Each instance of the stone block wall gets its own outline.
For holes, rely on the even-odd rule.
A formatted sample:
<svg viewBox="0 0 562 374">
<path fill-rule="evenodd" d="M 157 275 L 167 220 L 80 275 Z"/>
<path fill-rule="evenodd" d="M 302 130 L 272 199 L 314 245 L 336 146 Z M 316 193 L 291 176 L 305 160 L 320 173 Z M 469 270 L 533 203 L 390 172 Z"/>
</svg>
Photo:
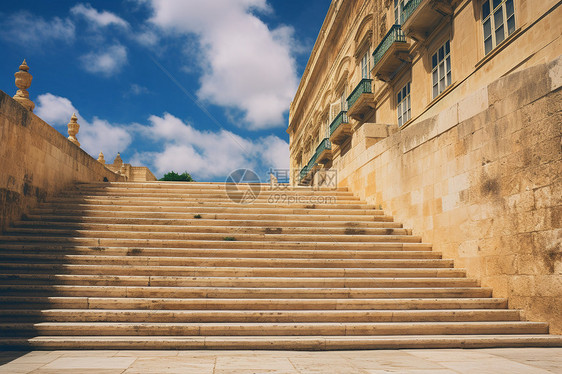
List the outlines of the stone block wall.
<svg viewBox="0 0 562 374">
<path fill-rule="evenodd" d="M 510 307 L 524 309 L 528 320 L 549 322 L 553 333 L 562 333 L 562 93 L 562 57 L 553 61 L 505 76 L 431 118 L 415 124 L 357 152 L 338 170 L 340 183 L 371 203 L 380 204 L 399 221 L 434 245 L 434 250 L 443 252 L 444 258 L 454 259 L 456 266 L 466 268 L 469 277 L 480 279 L 482 285 L 493 287 L 495 297 L 508 297 Z"/>
<path fill-rule="evenodd" d="M 124 179 L 103 166 L 79 147 L 69 141 L 59 132 L 31 112 L 27 110 L 5 93 L 0 90 L 0 231 L 4 229 L 13 221 L 19 219 L 21 215 L 48 197 L 56 194 L 70 187 L 76 182 L 93 182 L 106 180 L 111 181 L 119 181 Z"/>
</svg>

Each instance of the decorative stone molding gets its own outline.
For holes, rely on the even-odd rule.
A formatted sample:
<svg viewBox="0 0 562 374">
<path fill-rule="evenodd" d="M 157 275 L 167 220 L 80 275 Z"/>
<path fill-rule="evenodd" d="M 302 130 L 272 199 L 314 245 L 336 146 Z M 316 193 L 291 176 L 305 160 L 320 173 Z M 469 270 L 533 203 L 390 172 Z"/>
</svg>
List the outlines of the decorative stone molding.
<svg viewBox="0 0 562 374">
<path fill-rule="evenodd" d="M 79 131 L 80 126 L 77 122 L 77 117 L 75 113 L 72 116 L 70 121 L 67 126 L 68 126 L 68 135 L 69 133 L 68 140 L 70 141 L 78 146 L 80 146 L 80 144 L 76 137 L 76 136 Z"/>
<path fill-rule="evenodd" d="M 15 78 L 15 84 L 18 89 L 16 93 L 13 97 L 14 101 L 15 100 L 27 109 L 33 111 L 35 105 L 29 98 L 29 92 L 26 90 L 30 87 L 32 80 L 32 75 L 28 72 L 29 68 L 24 58 L 22 63 L 19 67 L 19 71 L 14 74 Z"/>
</svg>

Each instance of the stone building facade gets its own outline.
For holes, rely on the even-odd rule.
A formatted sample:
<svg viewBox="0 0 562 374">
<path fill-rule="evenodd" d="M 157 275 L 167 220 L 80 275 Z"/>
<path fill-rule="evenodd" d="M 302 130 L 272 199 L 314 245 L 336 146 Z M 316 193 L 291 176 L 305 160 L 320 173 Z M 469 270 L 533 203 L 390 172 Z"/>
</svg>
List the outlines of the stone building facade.
<svg viewBox="0 0 562 374">
<path fill-rule="evenodd" d="M 512 307 L 525 309 L 530 320 L 549 320 L 552 332 L 562 333 L 562 167 L 561 146 L 562 22 L 561 2 L 556 0 L 333 0 L 290 108 L 289 126 L 291 166 L 295 184 L 318 184 L 323 170 L 336 170 L 339 183 L 373 204 L 380 205 L 427 241 L 484 285 L 493 287 L 495 296 L 508 297 Z"/>
</svg>

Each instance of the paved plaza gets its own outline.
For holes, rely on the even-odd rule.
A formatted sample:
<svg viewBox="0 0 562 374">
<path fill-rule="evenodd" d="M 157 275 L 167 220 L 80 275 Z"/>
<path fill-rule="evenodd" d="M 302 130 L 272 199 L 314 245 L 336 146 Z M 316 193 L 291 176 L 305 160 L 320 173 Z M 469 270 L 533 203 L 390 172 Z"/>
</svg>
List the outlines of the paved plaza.
<svg viewBox="0 0 562 374">
<path fill-rule="evenodd" d="M 19 374 L 31 373 L 36 374 L 131 374 L 135 373 L 180 374 L 224 374 L 228 373 L 245 374 L 273 373 L 278 374 L 314 374 L 327 373 L 331 374 L 428 373 L 444 374 L 463 373 L 507 373 L 511 374 L 526 373 L 562 373 L 562 348 L 498 348 L 494 349 L 393 350 L 309 352 L 297 351 L 45 351 L 21 352 L 0 352 L 0 373 Z"/>
</svg>

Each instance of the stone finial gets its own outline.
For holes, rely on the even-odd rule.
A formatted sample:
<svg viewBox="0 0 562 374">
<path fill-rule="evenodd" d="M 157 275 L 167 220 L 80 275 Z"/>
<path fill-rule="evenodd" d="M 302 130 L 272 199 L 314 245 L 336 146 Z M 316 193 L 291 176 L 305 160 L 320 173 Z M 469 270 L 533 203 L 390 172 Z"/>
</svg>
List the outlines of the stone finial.
<svg viewBox="0 0 562 374">
<path fill-rule="evenodd" d="M 113 165 L 116 167 L 122 168 L 120 167 L 123 165 L 123 161 L 121 157 L 119 152 L 118 152 L 116 157 L 113 162 Z"/>
<path fill-rule="evenodd" d="M 100 162 L 100 163 L 105 165 L 105 159 L 103 154 L 104 153 L 100 151 L 97 161 Z"/>
<path fill-rule="evenodd" d="M 277 184 L 278 183 L 278 179 L 276 177 L 273 173 L 270 173 L 270 182 L 273 186 L 273 184 Z"/>
<path fill-rule="evenodd" d="M 35 105 L 29 98 L 29 92 L 26 90 L 30 87 L 32 80 L 32 75 L 28 72 L 29 68 L 25 59 L 19 67 L 19 71 L 14 74 L 15 78 L 15 84 L 18 89 L 16 93 L 13 98 L 28 110 L 33 111 Z"/>
<path fill-rule="evenodd" d="M 71 118 L 70 122 L 68 124 L 68 133 L 69 135 L 68 140 L 69 140 L 78 146 L 80 146 L 80 144 L 77 139 L 76 136 L 79 131 L 80 126 L 77 122 L 77 117 L 75 113 L 74 113 Z"/>
</svg>

